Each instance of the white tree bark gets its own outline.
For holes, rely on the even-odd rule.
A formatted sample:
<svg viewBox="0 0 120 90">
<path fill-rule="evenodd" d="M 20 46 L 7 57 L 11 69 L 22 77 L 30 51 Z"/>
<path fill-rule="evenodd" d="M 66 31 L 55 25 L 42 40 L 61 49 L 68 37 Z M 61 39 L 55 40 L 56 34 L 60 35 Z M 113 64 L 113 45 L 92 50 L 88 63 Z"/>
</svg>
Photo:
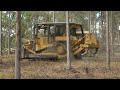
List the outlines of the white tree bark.
<svg viewBox="0 0 120 90">
<path fill-rule="evenodd" d="M 69 11 L 66 11 L 66 27 L 67 39 L 67 69 L 70 69 L 71 67 L 70 52 L 70 38 L 69 25 Z"/>
</svg>

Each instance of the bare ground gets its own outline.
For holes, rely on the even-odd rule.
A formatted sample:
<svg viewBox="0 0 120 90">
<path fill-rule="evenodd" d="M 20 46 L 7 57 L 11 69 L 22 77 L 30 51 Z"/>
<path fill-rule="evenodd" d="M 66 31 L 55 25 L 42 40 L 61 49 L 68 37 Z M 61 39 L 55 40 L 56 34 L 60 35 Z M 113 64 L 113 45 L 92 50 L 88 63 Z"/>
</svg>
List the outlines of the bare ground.
<svg viewBox="0 0 120 90">
<path fill-rule="evenodd" d="M 81 60 L 72 60 L 72 68 L 69 70 L 66 69 L 66 61 L 55 61 L 47 60 L 31 61 L 25 60 L 21 61 L 21 78 L 24 79 L 120 79 L 120 60 L 119 58 L 113 59 L 111 63 L 111 67 L 109 70 L 107 67 L 105 59 L 99 58 L 84 58 Z M 14 60 L 15 62 L 14 55 L 10 55 L 12 56 L 4 56 L 2 59 L 2 63 L 0 63 L 0 79 L 14 79 L 15 69 L 15 67 Z"/>
</svg>

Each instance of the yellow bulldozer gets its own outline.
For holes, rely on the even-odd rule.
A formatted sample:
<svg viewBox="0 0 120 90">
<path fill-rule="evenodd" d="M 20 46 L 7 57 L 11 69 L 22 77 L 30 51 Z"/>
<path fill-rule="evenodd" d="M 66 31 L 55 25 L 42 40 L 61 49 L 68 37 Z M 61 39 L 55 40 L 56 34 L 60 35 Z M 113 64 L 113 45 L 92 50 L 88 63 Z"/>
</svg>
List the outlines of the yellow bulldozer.
<svg viewBox="0 0 120 90">
<path fill-rule="evenodd" d="M 67 50 L 66 51 L 67 44 L 66 46 L 67 41 L 66 28 L 66 22 L 54 22 L 56 23 L 51 22 L 47 22 L 45 23 L 41 23 L 34 25 L 33 32 L 33 36 L 32 40 L 24 39 L 21 40 L 23 41 L 22 48 L 22 58 L 25 59 L 38 59 L 36 58 L 43 59 L 61 59 L 66 58 Z M 83 25 L 82 25 L 78 23 L 69 23 L 70 41 L 70 48 L 71 55 L 75 57 L 83 55 L 87 55 L 88 53 L 88 51 L 93 51 L 89 53 L 92 55 L 94 55 L 96 54 L 99 47 L 99 44 L 97 40 L 96 39 L 95 35 L 92 33 L 87 32 L 89 31 L 84 31 L 83 29 Z"/>
</svg>

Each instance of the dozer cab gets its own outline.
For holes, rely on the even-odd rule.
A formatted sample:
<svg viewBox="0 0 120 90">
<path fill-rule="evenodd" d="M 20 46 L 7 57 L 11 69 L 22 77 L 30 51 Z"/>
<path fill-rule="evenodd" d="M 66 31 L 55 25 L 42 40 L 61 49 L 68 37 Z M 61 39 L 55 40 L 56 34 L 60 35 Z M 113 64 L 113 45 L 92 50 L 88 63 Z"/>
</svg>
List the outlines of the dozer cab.
<svg viewBox="0 0 120 90">
<path fill-rule="evenodd" d="M 33 32 L 33 36 L 32 40 L 24 39 L 22 39 L 23 43 L 22 48 L 22 58 L 25 59 L 38 59 L 36 58 L 43 59 L 41 58 L 50 59 L 61 59 L 66 58 L 67 51 L 66 48 L 67 44 L 66 46 L 67 39 L 66 32 L 66 23 L 64 22 L 60 22 L 52 23 L 54 22 L 51 22 L 47 23 L 42 23 L 34 25 Z M 80 24 L 75 23 L 71 23 L 69 24 L 70 30 L 69 28 L 70 34 L 70 47 L 71 55 L 76 57 L 82 55 L 84 55 L 88 53 L 88 51 L 92 50 L 91 54 L 93 55 L 96 54 L 99 47 L 99 43 L 98 42 L 96 39 L 95 35 L 92 33 L 87 32 L 89 31 L 83 31 L 83 26 Z"/>
</svg>

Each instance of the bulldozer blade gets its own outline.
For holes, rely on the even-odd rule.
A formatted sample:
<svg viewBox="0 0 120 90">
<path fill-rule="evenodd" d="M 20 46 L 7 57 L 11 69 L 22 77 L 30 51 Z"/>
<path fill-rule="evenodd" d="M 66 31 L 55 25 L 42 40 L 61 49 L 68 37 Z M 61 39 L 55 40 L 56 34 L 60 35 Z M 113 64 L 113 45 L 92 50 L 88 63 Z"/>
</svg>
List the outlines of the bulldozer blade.
<svg viewBox="0 0 120 90">
<path fill-rule="evenodd" d="M 26 59 L 57 59 L 58 57 L 57 55 L 51 54 L 52 55 L 48 54 L 48 55 L 43 54 L 45 55 L 39 54 L 28 54 L 28 55 L 23 58 Z"/>
</svg>

